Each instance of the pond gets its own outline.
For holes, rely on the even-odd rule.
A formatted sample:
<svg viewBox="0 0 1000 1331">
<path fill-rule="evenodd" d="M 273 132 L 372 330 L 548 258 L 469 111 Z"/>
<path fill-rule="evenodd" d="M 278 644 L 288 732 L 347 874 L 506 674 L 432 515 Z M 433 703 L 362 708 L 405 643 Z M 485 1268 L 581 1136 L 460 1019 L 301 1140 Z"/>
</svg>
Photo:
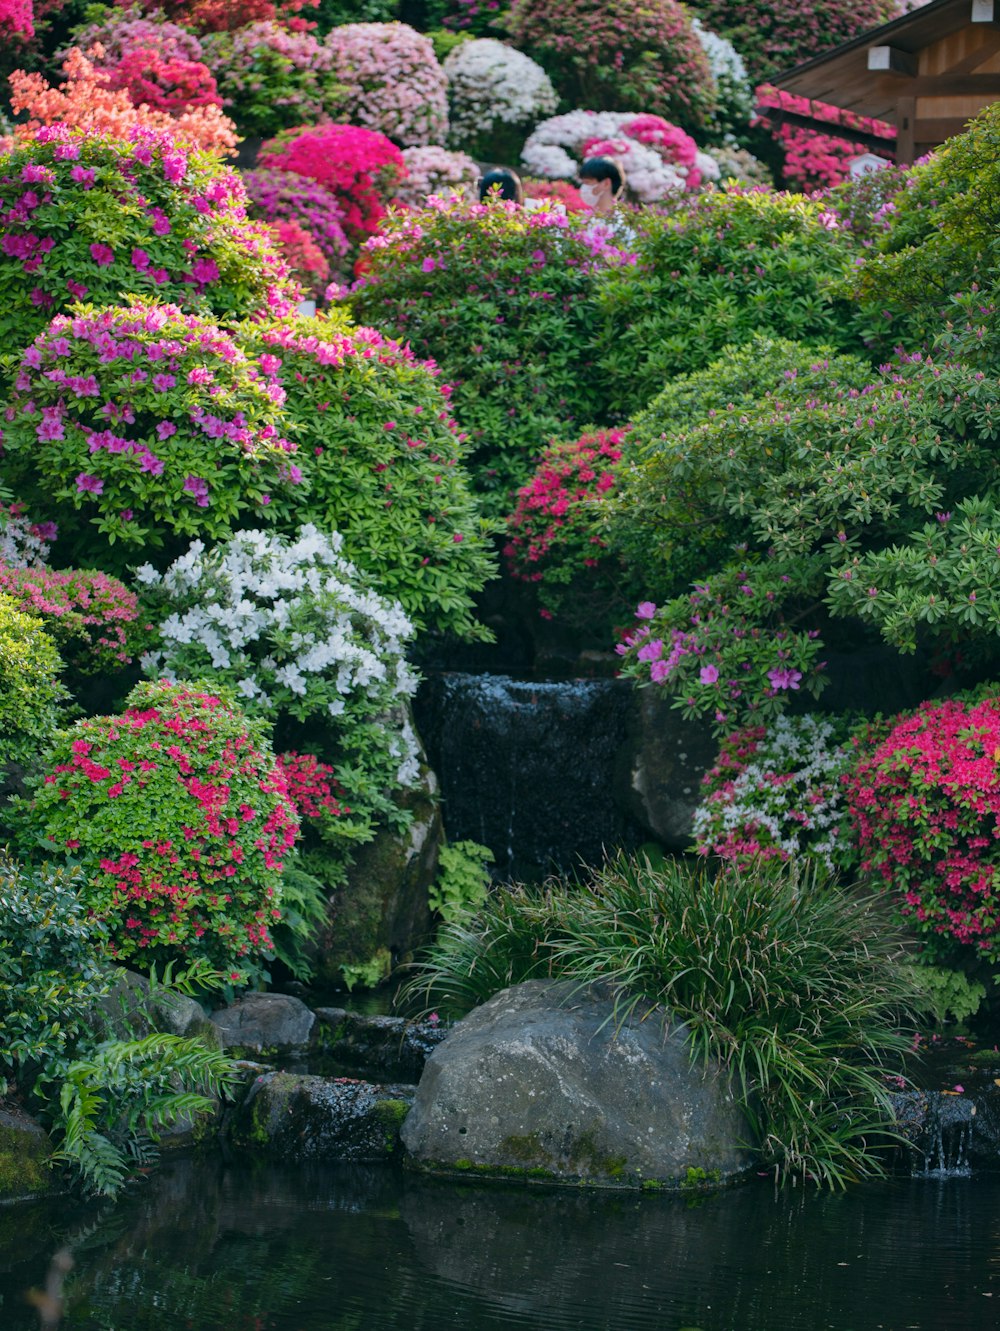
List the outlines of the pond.
<svg viewBox="0 0 1000 1331">
<path fill-rule="evenodd" d="M 38 1315 L 24 1302 L 24 1290 L 43 1284 L 50 1256 L 65 1241 L 76 1255 L 62 1331 L 435 1331 L 445 1327 L 475 1331 L 683 1331 L 932 1331 L 993 1329 L 1000 1309 L 1000 1177 L 903 1178 L 838 1194 L 794 1190 L 776 1195 L 766 1180 L 714 1194 L 644 1196 L 439 1182 L 376 1167 L 237 1168 L 212 1160 L 176 1160 L 117 1203 L 100 1208 L 50 1204 L 0 1210 L 0 1325 L 7 1331 L 38 1331 Z"/>
</svg>

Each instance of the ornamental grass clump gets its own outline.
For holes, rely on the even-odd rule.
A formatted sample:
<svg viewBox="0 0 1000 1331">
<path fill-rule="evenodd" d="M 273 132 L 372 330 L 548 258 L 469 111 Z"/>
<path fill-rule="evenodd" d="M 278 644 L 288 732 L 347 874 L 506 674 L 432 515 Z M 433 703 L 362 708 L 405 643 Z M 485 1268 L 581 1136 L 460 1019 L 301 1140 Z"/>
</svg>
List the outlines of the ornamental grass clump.
<svg viewBox="0 0 1000 1331">
<path fill-rule="evenodd" d="M 695 814 L 693 828 L 695 848 L 700 855 L 713 854 L 730 863 L 745 864 L 758 858 L 797 862 L 814 861 L 830 872 L 856 868 L 858 860 L 857 845 L 850 828 L 842 778 L 852 769 L 856 757 L 848 741 L 850 726 L 846 720 L 810 714 L 779 717 L 768 727 L 756 726 L 732 733 L 723 740 L 716 762 L 702 780 L 705 795 Z"/>
<path fill-rule="evenodd" d="M 296 841 L 299 823 L 263 727 L 204 685 L 179 685 L 164 680 L 135 687 L 122 714 L 84 719 L 55 736 L 47 755 L 46 773 L 23 812 L 25 833 L 54 846 L 82 869 L 81 898 L 88 912 L 108 924 L 110 956 L 144 966 L 201 960 L 215 968 L 224 982 L 239 984 L 261 974 L 263 958 L 272 951 L 269 928 L 280 916 L 280 888 L 284 860 Z"/>
<path fill-rule="evenodd" d="M 27 345 L 53 317 L 75 301 L 118 304 L 126 294 L 159 297 L 187 310 L 226 316 L 290 313 L 298 295 L 265 230 L 247 219 L 245 195 L 238 174 L 201 153 L 191 152 L 165 132 L 134 127 L 115 137 L 56 124 L 0 157 L 0 342 L 8 352 Z"/>
<path fill-rule="evenodd" d="M 659 867 L 621 855 L 585 883 L 553 883 L 541 890 L 495 890 L 476 914 L 444 926 L 409 991 L 441 1012 L 461 1012 L 509 984 L 544 975 L 613 987 L 618 1021 L 658 1003 L 689 1028 L 693 1058 L 720 1060 L 753 1126 L 753 1148 L 781 1182 L 806 1178 L 831 1188 L 885 1173 L 884 1148 L 896 1140 L 887 1073 L 897 1074 L 912 1041 L 902 1029 L 914 992 L 902 949 L 875 900 L 836 887 L 815 872 L 762 862 L 713 874 L 674 860 Z"/>
<path fill-rule="evenodd" d="M 180 538 L 201 535 L 219 540 L 246 518 L 280 514 L 302 477 L 293 459 L 296 446 L 281 435 L 280 390 L 269 384 L 229 333 L 174 306 L 149 303 L 123 307 L 80 307 L 73 316 L 58 316 L 24 353 L 2 427 L 6 471 L 30 505 L 57 515 L 62 541 L 94 561 L 94 528 L 112 544 L 102 547 L 100 558 L 107 568 L 134 558 L 135 547 L 177 549 Z"/>
<path fill-rule="evenodd" d="M 1000 748 L 1000 698 L 995 684 L 939 702 L 926 702 L 914 712 L 874 730 L 865 745 L 859 740 L 857 765 L 846 781 L 847 803 L 860 847 L 862 867 L 882 879 L 899 911 L 916 930 L 929 961 L 950 966 L 975 957 L 994 962 L 1000 955 L 1000 782 L 997 765 Z"/>
<path fill-rule="evenodd" d="M 272 723 L 281 749 L 314 750 L 329 760 L 351 810 L 341 809 L 337 829 L 340 839 L 369 840 L 378 822 L 406 823 L 394 796 L 419 775 L 417 742 L 402 713 L 417 684 L 404 654 L 414 629 L 397 603 L 386 600 L 342 555 L 342 537 L 307 526 L 290 540 L 260 531 L 244 531 L 209 551 L 198 541 L 162 575 L 147 564 L 136 573 L 151 605 L 160 613 L 159 647 L 143 660 L 147 673 L 188 680 L 207 675 L 232 690 L 249 713 Z"/>
<path fill-rule="evenodd" d="M 307 492 L 296 509 L 296 520 L 341 533 L 344 556 L 375 581 L 383 595 L 398 600 L 417 628 L 481 638 L 485 632 L 475 619 L 473 598 L 493 573 L 492 558 L 466 473 L 467 445 L 454 419 L 447 386 L 441 385 L 436 367 L 418 361 L 409 349 L 368 328 L 357 328 L 322 317 L 288 324 L 247 324 L 242 331 L 243 345 L 256 355 L 270 385 L 284 395 L 284 410 L 291 436 L 301 443 L 298 456 Z"/>
</svg>

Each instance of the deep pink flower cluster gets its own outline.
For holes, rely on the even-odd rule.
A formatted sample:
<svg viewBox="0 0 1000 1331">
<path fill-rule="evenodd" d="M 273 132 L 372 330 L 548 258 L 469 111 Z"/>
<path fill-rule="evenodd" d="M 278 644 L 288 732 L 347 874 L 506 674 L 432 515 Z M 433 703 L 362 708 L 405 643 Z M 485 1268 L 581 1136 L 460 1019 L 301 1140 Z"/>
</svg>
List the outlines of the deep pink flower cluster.
<svg viewBox="0 0 1000 1331">
<path fill-rule="evenodd" d="M 114 577 L 92 570 L 55 570 L 43 567 L 15 568 L 0 563 L 0 592 L 15 601 L 21 609 L 41 620 L 71 670 L 85 674 L 117 669 L 128 664 L 147 646 L 152 625 L 145 622 L 136 596 Z"/>
<path fill-rule="evenodd" d="M 0 0 L 0 32 L 6 32 L 26 37 L 34 36 L 33 13 L 32 0 Z"/>
<path fill-rule="evenodd" d="M 294 17 L 309 0 L 139 0 L 140 8 L 150 13 L 162 12 L 176 23 L 200 33 L 235 30 L 256 22 L 280 19 L 292 30 L 301 30 L 309 26 L 308 21 Z M 136 5 L 136 0 L 114 0 L 120 6 L 129 10 Z"/>
<path fill-rule="evenodd" d="M 330 270 L 328 261 L 312 235 L 297 221 L 287 219 L 275 221 L 269 224 L 277 246 L 289 267 L 304 288 L 315 296 L 321 295 L 330 281 Z"/>
<path fill-rule="evenodd" d="M 154 109 L 173 114 L 189 107 L 222 106 L 222 100 L 212 73 L 204 63 L 184 59 L 178 56 L 165 57 L 156 48 L 135 48 L 124 53 L 119 61 L 109 72 L 109 87 L 115 89 L 124 88 L 135 106 L 147 105 Z"/>
<path fill-rule="evenodd" d="M 351 813 L 351 809 L 344 801 L 344 790 L 335 777 L 333 768 L 310 754 L 289 751 L 278 756 L 277 761 L 285 779 L 289 798 L 302 818 L 314 822 L 320 834 L 329 822 Z"/>
<path fill-rule="evenodd" d="M 400 150 L 382 133 L 350 125 L 320 125 L 289 130 L 264 144 L 258 158 L 260 166 L 277 168 L 316 181 L 334 194 L 343 210 L 345 229 L 351 238 L 358 242 L 373 233 L 386 212 L 386 204 L 394 196 L 397 183 L 406 176 L 406 167 Z"/>
<path fill-rule="evenodd" d="M 51 767 L 35 796 L 31 812 L 37 829 L 82 864 L 87 881 L 81 893 L 89 910 L 110 925 L 113 954 L 123 960 L 142 955 L 146 962 L 203 957 L 240 981 L 254 955 L 272 950 L 269 927 L 277 917 L 284 857 L 298 838 L 298 820 L 282 774 L 259 727 L 221 698 L 194 688 L 160 681 L 133 689 L 124 714 L 86 719 L 58 736 L 51 755 Z"/>
<path fill-rule="evenodd" d="M 256 217 L 268 222 L 296 221 L 307 231 L 336 272 L 350 249 L 344 231 L 343 211 L 334 193 L 319 183 L 289 171 L 259 168 L 242 173 L 251 212 Z"/>
<path fill-rule="evenodd" d="M 755 123 L 771 129 L 774 137 L 785 148 L 784 177 L 789 184 L 808 190 L 828 188 L 838 184 L 849 176 L 849 162 L 871 150 L 861 144 L 837 137 L 836 127 L 857 129 L 886 140 L 886 158 L 891 158 L 896 131 L 888 122 L 860 116 L 823 102 L 803 98 L 765 84 L 756 90 L 757 109 Z M 773 124 L 766 113 L 769 108 L 779 109 L 828 121 L 831 126 L 830 135 L 787 124 Z"/>
<path fill-rule="evenodd" d="M 864 868 L 874 870 L 895 892 L 903 915 L 913 920 L 929 952 L 946 960 L 957 942 L 995 961 L 1000 954 L 1000 698 L 994 689 L 937 702 L 926 702 L 912 714 L 897 720 L 885 734 L 873 733 L 874 751 L 861 752 L 855 771 L 846 781 L 849 806 L 862 851 Z"/>
</svg>

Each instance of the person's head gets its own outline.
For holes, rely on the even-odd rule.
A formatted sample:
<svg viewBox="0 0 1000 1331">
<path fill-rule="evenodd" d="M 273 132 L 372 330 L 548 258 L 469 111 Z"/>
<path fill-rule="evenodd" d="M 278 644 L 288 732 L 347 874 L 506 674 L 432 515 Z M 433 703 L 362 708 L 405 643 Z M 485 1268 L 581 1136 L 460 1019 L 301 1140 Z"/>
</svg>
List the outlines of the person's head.
<svg viewBox="0 0 1000 1331">
<path fill-rule="evenodd" d="M 511 201 L 522 205 L 524 200 L 522 182 L 516 173 L 506 168 L 496 168 L 485 173 L 479 182 L 479 201 L 484 201 L 489 197 Z"/>
<path fill-rule="evenodd" d="M 591 157 L 584 161 L 579 172 L 581 197 L 586 205 L 599 215 L 607 215 L 612 212 L 616 203 L 624 192 L 626 181 L 624 169 L 618 160 L 607 157 Z"/>
</svg>

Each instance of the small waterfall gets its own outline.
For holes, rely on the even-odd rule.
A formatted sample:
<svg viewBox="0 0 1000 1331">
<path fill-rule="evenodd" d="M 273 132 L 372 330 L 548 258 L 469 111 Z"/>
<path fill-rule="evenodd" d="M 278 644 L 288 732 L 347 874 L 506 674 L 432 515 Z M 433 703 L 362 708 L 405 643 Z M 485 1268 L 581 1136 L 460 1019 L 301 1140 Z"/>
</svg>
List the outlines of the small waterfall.
<svg viewBox="0 0 1000 1331">
<path fill-rule="evenodd" d="M 898 1126 L 905 1134 L 911 1145 L 911 1171 L 914 1176 L 933 1177 L 968 1176 L 972 1172 L 970 1163 L 977 1106 L 972 1097 L 936 1091 L 909 1091 L 894 1097 Z"/>
<path fill-rule="evenodd" d="M 640 844 L 645 835 L 615 803 L 615 775 L 621 760 L 630 708 L 631 686 L 616 680 L 520 681 L 506 676 L 445 673 L 426 679 L 415 702 L 415 715 L 430 761 L 441 783 L 445 827 L 450 840 L 473 839 L 493 850 L 496 877 L 530 879 L 602 860 L 605 849 Z"/>
</svg>

